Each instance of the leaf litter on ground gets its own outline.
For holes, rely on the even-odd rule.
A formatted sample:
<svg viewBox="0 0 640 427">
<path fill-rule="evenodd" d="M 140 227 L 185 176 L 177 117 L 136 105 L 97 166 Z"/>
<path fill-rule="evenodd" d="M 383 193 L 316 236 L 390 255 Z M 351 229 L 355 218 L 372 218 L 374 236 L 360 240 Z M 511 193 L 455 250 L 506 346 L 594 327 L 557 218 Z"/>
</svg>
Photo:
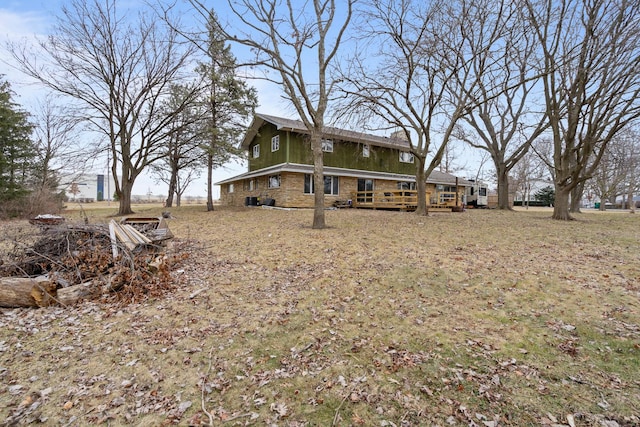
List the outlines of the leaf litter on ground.
<svg viewBox="0 0 640 427">
<path fill-rule="evenodd" d="M 584 214 L 569 224 L 549 220 L 549 212 L 470 211 L 458 214 L 421 217 L 399 212 L 345 210 L 327 211 L 328 230 L 310 229 L 310 212 L 221 208 L 207 214 L 200 206 L 179 209 L 170 224 L 180 251 L 189 254 L 188 260 L 174 272 L 176 287 L 171 292 L 126 304 L 104 301 L 85 302 L 78 306 L 35 309 L 2 309 L 0 317 L 0 415 L 7 426 L 40 423 L 66 424 L 197 425 L 426 425 L 634 425 L 640 423 L 640 320 L 640 237 L 637 217 L 623 214 Z"/>
</svg>

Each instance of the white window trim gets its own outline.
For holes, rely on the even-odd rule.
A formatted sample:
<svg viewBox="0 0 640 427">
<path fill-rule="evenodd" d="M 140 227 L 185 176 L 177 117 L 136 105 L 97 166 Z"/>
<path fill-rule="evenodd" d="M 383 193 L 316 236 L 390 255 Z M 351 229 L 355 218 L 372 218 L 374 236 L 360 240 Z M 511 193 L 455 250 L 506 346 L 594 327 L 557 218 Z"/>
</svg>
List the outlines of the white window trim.
<svg viewBox="0 0 640 427">
<path fill-rule="evenodd" d="M 271 151 L 274 152 L 279 150 L 279 135 L 276 135 L 271 138 Z"/>
<path fill-rule="evenodd" d="M 327 139 L 322 139 L 321 143 L 322 145 L 322 151 L 325 152 L 333 152 L 333 140 Z"/>
<path fill-rule="evenodd" d="M 268 188 L 280 188 L 281 184 L 281 178 L 279 174 L 277 175 L 272 175 L 268 176 Z M 278 185 L 273 185 L 274 183 Z"/>
<path fill-rule="evenodd" d="M 310 188 L 311 192 L 306 192 L 303 188 L 303 193 L 306 195 L 313 195 L 315 191 L 315 186 L 313 174 L 305 174 L 305 180 L 308 179 L 310 180 Z M 329 175 L 324 177 L 326 178 L 331 178 L 331 189 L 333 192 L 333 186 L 334 180 L 337 180 L 338 191 L 336 194 L 330 193 L 325 193 L 325 195 L 338 196 L 340 191 L 340 185 L 339 176 Z"/>
<path fill-rule="evenodd" d="M 399 161 L 402 163 L 414 163 L 414 157 L 413 153 L 410 152 L 400 151 L 399 156 Z M 406 160 L 404 157 L 406 156 L 408 155 L 410 160 Z"/>
<path fill-rule="evenodd" d="M 234 183 L 229 183 L 228 186 L 228 193 L 234 193 L 235 188 Z"/>
<path fill-rule="evenodd" d="M 257 144 L 253 146 L 253 158 L 259 158 L 260 154 L 260 146 L 261 145 Z"/>
<path fill-rule="evenodd" d="M 368 144 L 363 144 L 362 151 L 362 156 L 366 158 L 370 157 L 370 145 Z"/>
</svg>

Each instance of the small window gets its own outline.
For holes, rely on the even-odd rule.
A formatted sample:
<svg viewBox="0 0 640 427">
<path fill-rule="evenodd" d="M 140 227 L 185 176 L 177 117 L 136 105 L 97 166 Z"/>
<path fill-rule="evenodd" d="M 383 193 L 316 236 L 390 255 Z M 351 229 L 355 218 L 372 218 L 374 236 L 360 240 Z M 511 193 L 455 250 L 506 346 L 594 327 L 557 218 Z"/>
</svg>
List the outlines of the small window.
<svg viewBox="0 0 640 427">
<path fill-rule="evenodd" d="M 479 187 L 478 192 L 480 197 L 481 196 L 487 196 L 487 187 Z"/>
<path fill-rule="evenodd" d="M 366 158 L 370 157 L 370 147 L 368 144 L 364 144 L 362 147 L 362 156 Z"/>
<path fill-rule="evenodd" d="M 324 139 L 321 141 L 322 147 L 322 151 L 325 152 L 333 152 L 333 141 L 331 140 Z"/>
<path fill-rule="evenodd" d="M 248 182 L 248 191 L 254 191 L 255 189 L 255 181 L 254 179 L 250 179 Z"/>
<path fill-rule="evenodd" d="M 397 188 L 400 190 L 416 190 L 416 183 L 414 182 L 409 182 L 403 181 L 397 183 Z"/>
<path fill-rule="evenodd" d="M 279 135 L 275 135 L 277 136 L 272 137 L 271 142 L 271 151 L 274 152 L 279 150 Z"/>
<path fill-rule="evenodd" d="M 280 188 L 281 180 L 281 179 L 280 175 L 270 175 L 268 179 L 268 188 Z"/>
<path fill-rule="evenodd" d="M 234 193 L 234 183 L 230 183 L 229 185 L 228 183 L 228 193 Z"/>
<path fill-rule="evenodd" d="M 399 160 L 403 163 L 414 163 L 414 156 L 412 153 L 408 152 L 400 152 Z"/>
<path fill-rule="evenodd" d="M 260 145 L 257 144 L 253 146 L 253 158 L 258 158 L 260 155 Z"/>
</svg>

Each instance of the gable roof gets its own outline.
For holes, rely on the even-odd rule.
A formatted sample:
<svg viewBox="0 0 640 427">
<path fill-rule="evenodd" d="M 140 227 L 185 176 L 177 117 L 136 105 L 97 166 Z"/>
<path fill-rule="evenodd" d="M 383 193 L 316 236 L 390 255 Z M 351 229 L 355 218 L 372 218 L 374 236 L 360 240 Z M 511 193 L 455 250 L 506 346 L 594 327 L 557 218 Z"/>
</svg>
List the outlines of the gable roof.
<svg viewBox="0 0 640 427">
<path fill-rule="evenodd" d="M 329 139 L 335 139 L 384 147 L 409 150 L 410 146 L 409 142 L 400 138 L 386 137 L 374 135 L 327 126 L 324 128 L 323 137 Z M 258 133 L 260 128 L 267 122 L 273 124 L 279 130 L 289 131 L 304 134 L 310 134 L 302 121 L 284 118 L 258 113 L 257 112 L 240 146 L 244 150 L 248 150 L 250 144 Z"/>
</svg>

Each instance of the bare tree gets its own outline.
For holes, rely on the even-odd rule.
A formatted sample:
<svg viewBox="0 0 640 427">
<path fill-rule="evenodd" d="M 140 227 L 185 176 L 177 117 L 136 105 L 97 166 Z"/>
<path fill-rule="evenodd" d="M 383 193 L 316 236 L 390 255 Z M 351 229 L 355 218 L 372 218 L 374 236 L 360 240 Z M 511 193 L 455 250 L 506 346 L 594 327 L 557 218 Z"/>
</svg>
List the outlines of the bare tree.
<svg viewBox="0 0 640 427">
<path fill-rule="evenodd" d="M 232 12 L 239 21 L 240 25 L 225 31 L 226 39 L 249 48 L 256 55 L 251 64 L 265 72 L 262 78 L 281 86 L 309 132 L 314 164 L 314 205 L 313 228 L 318 229 L 325 228 L 324 201 L 323 154 L 321 141 L 325 125 L 325 117 L 335 82 L 330 79 L 329 70 L 335 60 L 345 33 L 351 20 L 354 0 L 339 2 L 332 0 L 311 0 L 307 2 L 300 2 L 273 0 L 228 0 Z M 208 13 L 203 3 L 198 0 L 191 0 L 206 17 Z M 344 10 L 340 9 L 338 5 L 344 5 Z"/>
<path fill-rule="evenodd" d="M 540 45 L 541 62 L 543 78 L 543 91 L 553 144 L 553 158 L 555 189 L 554 219 L 571 220 L 569 199 L 573 190 L 592 175 L 605 152 L 608 144 L 620 131 L 640 115 L 640 3 L 623 0 L 526 0 L 525 5 L 529 21 Z"/>
<path fill-rule="evenodd" d="M 451 140 L 446 146 L 442 158 L 440 165 L 438 167 L 439 171 L 452 174 L 459 172 L 464 169 L 466 165 L 459 163 L 460 157 L 460 153 L 455 145 L 456 141 Z M 464 146 L 461 150 L 464 151 Z"/>
<path fill-rule="evenodd" d="M 36 106 L 33 117 L 35 123 L 33 136 L 36 146 L 36 177 L 35 190 L 45 193 L 55 191 L 61 179 L 84 171 L 89 156 L 82 152 L 82 148 L 78 143 L 81 131 L 81 123 L 51 96 L 47 96 Z"/>
<path fill-rule="evenodd" d="M 473 7 L 465 2 L 435 1 L 429 3 L 407 0 L 375 0 L 365 14 L 362 29 L 364 42 L 359 55 L 352 60 L 351 67 L 345 74 L 344 90 L 348 97 L 347 108 L 361 114 L 360 120 L 371 122 L 372 117 L 381 123 L 379 129 L 400 129 L 409 143 L 416 160 L 416 185 L 418 196 L 417 215 L 427 215 L 426 190 L 426 178 L 441 163 L 457 123 L 475 101 L 471 96 L 479 69 L 474 69 L 470 56 L 480 51 L 472 45 L 494 43 L 502 37 L 502 23 L 485 15 L 492 10 Z M 474 31 L 472 26 L 481 18 L 487 18 L 487 26 L 477 40 L 464 36 Z M 367 57 L 379 57 L 379 65 L 371 68 Z M 367 50 L 364 46 L 373 47 L 374 51 Z"/>
<path fill-rule="evenodd" d="M 203 121 L 203 109 L 197 103 L 193 102 L 187 106 L 178 114 L 173 116 L 173 120 L 167 124 L 168 128 L 165 132 L 166 138 L 163 148 L 164 154 L 160 160 L 151 165 L 151 169 L 157 178 L 168 185 L 167 197 L 165 201 L 165 207 L 172 207 L 175 195 L 177 206 L 180 206 L 180 198 L 190 183 L 200 175 L 200 168 L 204 167 L 203 154 L 203 136 L 200 128 Z M 172 85 L 171 95 L 163 102 L 163 106 L 159 109 L 161 115 L 165 110 L 171 112 L 184 103 L 184 97 L 190 97 L 193 89 L 183 85 Z"/>
<path fill-rule="evenodd" d="M 509 173 L 529 150 L 532 143 L 550 126 L 544 116 L 544 108 L 535 106 L 532 100 L 538 95 L 535 91 L 538 80 L 533 64 L 535 60 L 534 56 L 537 40 L 529 35 L 526 25 L 519 13 L 521 6 L 519 2 L 499 0 L 470 0 L 470 4 L 486 11 L 497 10 L 502 12 L 494 14 L 480 15 L 481 19 L 474 20 L 475 24 L 465 35 L 471 39 L 485 39 L 483 33 L 497 27 L 491 23 L 492 19 L 502 22 L 500 26 L 508 37 L 489 38 L 490 44 L 473 42 L 469 43 L 472 48 L 478 50 L 471 55 L 473 67 L 477 71 L 478 81 L 471 89 L 469 94 L 475 101 L 456 130 L 455 136 L 475 148 L 484 150 L 490 154 L 496 171 L 498 195 L 498 209 L 511 209 L 509 201 Z"/>
<path fill-rule="evenodd" d="M 588 187 L 601 202 L 600 206 L 600 210 L 605 210 L 605 206 L 606 202 L 610 202 L 615 203 L 617 197 L 622 195 L 625 200 L 629 192 L 630 183 L 634 181 L 634 175 L 638 160 L 637 151 L 638 151 L 637 134 L 630 129 L 625 129 L 613 138 L 602 156 L 599 164 L 590 180 L 586 182 Z"/>
<path fill-rule="evenodd" d="M 549 183 L 548 170 L 545 164 L 535 151 L 531 150 L 524 154 L 512 169 L 512 173 L 513 183 L 517 191 L 521 194 L 522 205 L 528 209 L 534 187 L 535 184 L 541 182 Z"/>
<path fill-rule="evenodd" d="M 166 125 L 185 105 L 163 115 L 158 113 L 160 102 L 169 92 L 171 84 L 179 82 L 189 68 L 189 60 L 193 47 L 180 43 L 178 32 L 163 21 L 144 14 L 132 17 L 129 10 L 118 10 L 116 0 L 72 0 L 69 5 L 63 7 L 52 35 L 48 39 L 39 41 L 39 51 L 36 56 L 30 46 L 10 45 L 10 50 L 23 72 L 57 92 L 72 97 L 82 105 L 75 112 L 108 138 L 112 161 L 111 168 L 119 201 L 119 215 L 131 213 L 131 195 L 134 182 L 143 170 L 164 155 L 162 144 L 166 138 Z"/>
</svg>

